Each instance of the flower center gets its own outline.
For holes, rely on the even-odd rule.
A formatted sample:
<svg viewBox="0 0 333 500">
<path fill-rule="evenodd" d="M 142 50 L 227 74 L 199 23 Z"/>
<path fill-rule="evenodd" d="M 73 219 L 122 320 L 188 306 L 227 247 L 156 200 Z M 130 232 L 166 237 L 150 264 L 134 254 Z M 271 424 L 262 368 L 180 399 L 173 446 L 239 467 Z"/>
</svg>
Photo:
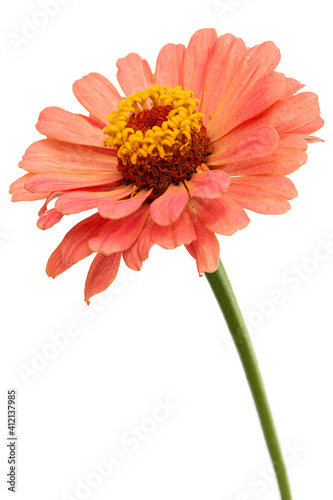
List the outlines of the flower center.
<svg viewBox="0 0 333 500">
<path fill-rule="evenodd" d="M 155 85 L 147 89 L 136 93 L 120 102 L 117 110 L 112 112 L 107 119 L 111 123 L 102 130 L 108 137 L 104 140 L 103 145 L 118 148 L 118 169 L 122 173 L 125 184 L 135 184 L 135 190 L 139 191 L 144 188 L 153 188 L 150 200 L 155 199 L 166 191 L 170 184 L 178 184 L 184 180 L 188 180 L 211 152 L 211 145 L 204 126 L 202 122 L 203 114 L 195 111 L 200 100 L 193 98 L 193 91 L 185 91 L 179 86 L 175 88 L 162 85 Z"/>
</svg>

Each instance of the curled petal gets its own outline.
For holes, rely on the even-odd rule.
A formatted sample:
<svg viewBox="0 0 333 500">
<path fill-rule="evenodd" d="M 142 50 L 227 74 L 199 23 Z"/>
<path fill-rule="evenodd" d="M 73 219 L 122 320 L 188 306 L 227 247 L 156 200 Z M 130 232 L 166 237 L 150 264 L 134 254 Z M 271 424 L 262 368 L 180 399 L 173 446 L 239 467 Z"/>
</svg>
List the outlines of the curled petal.
<svg viewBox="0 0 333 500">
<path fill-rule="evenodd" d="M 100 228 L 107 222 L 97 213 L 82 221 L 75 225 L 65 236 L 61 244 L 62 261 L 67 265 L 74 264 L 89 256 L 92 252 L 88 244 L 89 239 L 100 230 Z"/>
<path fill-rule="evenodd" d="M 55 207 L 59 213 L 66 214 L 66 215 L 78 213 L 97 207 L 100 200 L 106 197 L 116 199 L 130 195 L 133 189 L 129 186 L 121 187 L 115 187 L 111 190 L 110 188 L 103 191 L 99 190 L 93 191 L 73 191 L 65 193 L 57 200 Z"/>
<path fill-rule="evenodd" d="M 165 192 L 151 203 L 150 208 L 150 214 L 153 221 L 160 226 L 167 226 L 173 223 L 180 216 L 189 199 L 189 196 L 184 184 L 180 183 L 179 185 L 171 184 Z"/>
<path fill-rule="evenodd" d="M 189 181 L 185 181 L 186 186 L 189 191 L 190 197 L 207 198 L 218 198 L 227 191 L 230 184 L 230 177 L 227 173 L 222 170 L 210 170 L 210 171 L 194 174 Z"/>
<path fill-rule="evenodd" d="M 196 198 L 192 199 L 196 214 L 201 224 L 205 227 L 219 234 L 226 235 L 233 235 L 237 230 L 245 228 L 248 224 L 250 220 L 243 208 L 235 201 L 230 196 L 225 195 L 218 199 L 200 199 Z"/>
<path fill-rule="evenodd" d="M 96 233 L 98 234 L 89 240 L 89 248 L 94 252 L 100 252 L 106 255 L 123 251 L 132 246 L 139 236 L 142 230 L 149 212 L 149 206 L 143 205 L 138 211 L 124 219 L 116 220 L 107 220 L 103 219 L 105 223 L 101 230 Z"/>
<path fill-rule="evenodd" d="M 116 277 L 118 272 L 121 257 L 121 253 L 115 253 L 108 256 L 98 253 L 94 259 L 91 265 L 86 279 L 85 288 L 85 300 L 89 306 L 91 297 L 102 292 L 110 286 Z"/>
<path fill-rule="evenodd" d="M 183 244 L 190 244 L 197 237 L 196 234 L 193 223 L 186 209 L 184 209 L 176 221 L 167 226 L 161 226 L 157 224 L 154 224 L 151 232 L 151 239 L 157 244 L 163 248 L 168 249 L 173 249 Z"/>
<path fill-rule="evenodd" d="M 196 261 L 199 274 L 200 276 L 205 272 L 213 272 L 217 269 L 218 265 L 220 249 L 218 240 L 213 232 L 203 226 L 199 221 L 194 211 L 191 207 L 188 207 L 188 211 L 191 217 L 195 230 L 197 238 L 190 244 L 185 246 L 190 254 Z"/>
<path fill-rule="evenodd" d="M 66 264 L 63 262 L 61 248 L 61 243 L 53 252 L 48 260 L 46 268 L 46 272 L 48 276 L 54 278 L 61 274 L 72 266 L 72 264 Z"/>
<path fill-rule="evenodd" d="M 106 218 L 113 219 L 118 219 L 126 217 L 134 212 L 139 209 L 145 200 L 151 195 L 152 189 L 142 189 L 139 193 L 128 199 L 123 200 L 116 200 L 112 199 L 106 197 L 98 202 L 98 209 L 101 216 Z"/>
<path fill-rule="evenodd" d="M 41 214 L 37 222 L 37 225 L 39 229 L 45 230 L 50 228 L 60 221 L 62 219 L 63 215 L 58 213 L 55 209 L 51 209 L 51 210 L 46 211 Z"/>
<path fill-rule="evenodd" d="M 154 224 L 152 220 L 148 217 L 146 221 L 145 225 L 138 238 L 132 246 L 123 252 L 123 258 L 127 266 L 133 270 L 138 271 L 141 269 L 143 261 L 144 261 L 148 258 L 149 252 L 154 243 L 151 238 L 151 231 Z"/>
</svg>

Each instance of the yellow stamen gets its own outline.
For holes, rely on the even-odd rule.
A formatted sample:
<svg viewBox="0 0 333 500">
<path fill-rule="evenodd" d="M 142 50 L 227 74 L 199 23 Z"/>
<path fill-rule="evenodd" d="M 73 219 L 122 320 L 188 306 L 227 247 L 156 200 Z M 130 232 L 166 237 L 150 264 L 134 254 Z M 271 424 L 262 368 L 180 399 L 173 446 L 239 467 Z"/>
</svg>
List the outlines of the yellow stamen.
<svg viewBox="0 0 333 500">
<path fill-rule="evenodd" d="M 201 102 L 193 96 L 193 92 L 189 90 L 184 91 L 180 86 L 175 88 L 162 85 L 154 85 L 120 101 L 117 110 L 112 112 L 107 118 L 110 124 L 103 129 L 104 134 L 110 136 L 103 141 L 103 145 L 118 148 L 118 155 L 122 160 L 129 159 L 132 164 L 136 164 L 138 156 L 158 155 L 163 159 L 170 149 L 175 145 L 183 144 L 185 139 L 186 143 L 191 140 L 191 132 L 199 132 L 202 124 L 203 114 L 196 111 L 196 106 Z M 128 125 L 131 118 L 142 111 L 162 106 L 173 105 L 161 126 L 154 126 L 143 134 L 141 130 L 136 131 Z"/>
</svg>

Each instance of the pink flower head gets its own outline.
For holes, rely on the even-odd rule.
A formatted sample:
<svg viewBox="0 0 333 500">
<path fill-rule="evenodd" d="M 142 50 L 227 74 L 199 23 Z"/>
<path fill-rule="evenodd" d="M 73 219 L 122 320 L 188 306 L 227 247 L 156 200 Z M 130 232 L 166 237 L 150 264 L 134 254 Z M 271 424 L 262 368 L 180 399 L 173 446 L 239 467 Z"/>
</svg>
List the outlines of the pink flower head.
<svg viewBox="0 0 333 500">
<path fill-rule="evenodd" d="M 117 61 L 119 83 L 126 97 L 121 96 L 113 85 L 100 74 L 92 73 L 73 83 L 74 94 L 90 115 L 74 114 L 57 107 L 46 108 L 40 114 L 36 129 L 47 137 L 31 145 L 27 150 L 19 166 L 29 172 L 11 185 L 12 201 L 46 199 L 39 213 L 38 228 L 49 229 L 65 216 L 96 208 L 96 213 L 78 223 L 66 235 L 49 259 L 46 270 L 48 275 L 54 278 L 92 253 L 97 253 L 88 272 L 85 289 L 85 300 L 106 289 L 116 277 L 122 255 L 127 266 L 138 271 L 154 243 L 168 250 L 183 244 L 196 262 L 199 273 L 215 271 L 218 265 L 219 244 L 215 234 L 230 235 L 248 225 L 249 218 L 244 209 L 266 214 L 283 214 L 290 208 L 289 200 L 298 195 L 294 185 L 286 176 L 307 162 L 307 143 L 321 140 L 310 135 L 323 126 L 316 94 L 309 92 L 297 93 L 304 85 L 275 71 L 280 59 L 279 51 L 272 41 L 248 49 L 242 40 L 230 34 L 218 37 L 214 29 L 202 29 L 193 35 L 188 46 L 169 44 L 163 47 L 158 56 L 154 74 L 146 60 L 133 53 Z M 47 208 L 50 200 L 56 200 L 53 208 Z"/>
</svg>

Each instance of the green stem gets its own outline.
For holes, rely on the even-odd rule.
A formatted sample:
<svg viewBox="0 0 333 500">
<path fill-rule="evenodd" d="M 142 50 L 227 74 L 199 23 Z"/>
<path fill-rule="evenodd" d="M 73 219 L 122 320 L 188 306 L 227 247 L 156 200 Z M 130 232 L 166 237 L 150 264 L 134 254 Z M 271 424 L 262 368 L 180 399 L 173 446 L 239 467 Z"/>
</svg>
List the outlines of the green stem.
<svg viewBox="0 0 333 500">
<path fill-rule="evenodd" d="M 253 396 L 263 431 L 275 471 L 279 487 L 282 500 L 292 500 L 286 468 L 277 435 L 274 423 L 253 346 L 231 285 L 220 259 L 218 269 L 214 272 L 205 274 L 218 302 L 236 346 L 239 355 Z"/>
</svg>

